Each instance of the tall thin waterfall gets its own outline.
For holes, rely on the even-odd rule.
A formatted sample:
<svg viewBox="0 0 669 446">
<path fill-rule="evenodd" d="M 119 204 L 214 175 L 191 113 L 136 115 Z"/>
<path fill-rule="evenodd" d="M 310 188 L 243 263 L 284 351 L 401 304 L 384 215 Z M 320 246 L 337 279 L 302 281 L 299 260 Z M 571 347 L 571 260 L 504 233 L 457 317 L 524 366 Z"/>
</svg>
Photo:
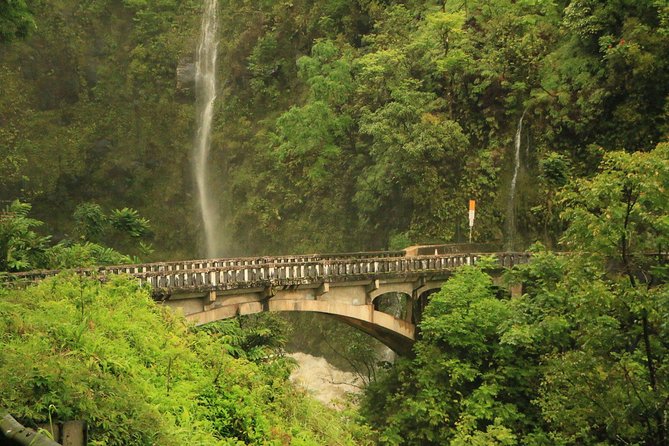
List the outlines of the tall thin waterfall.
<svg viewBox="0 0 669 446">
<path fill-rule="evenodd" d="M 514 169 L 511 182 L 509 199 L 507 205 L 507 249 L 511 251 L 514 247 L 516 228 L 516 221 L 515 200 L 517 179 L 520 166 L 520 160 L 522 136 L 523 121 L 527 110 L 524 110 L 518 123 L 514 144 L 515 149 L 514 162 Z"/>
<path fill-rule="evenodd" d="M 214 257 L 220 254 L 220 236 L 217 235 L 218 217 L 215 206 L 212 201 L 208 183 L 208 163 L 211 141 L 211 132 L 214 104 L 216 97 L 216 70 L 218 38 L 217 0 L 204 0 L 204 7 L 199 44 L 198 43 L 196 66 L 196 96 L 198 128 L 194 146 L 194 169 L 199 203 L 205 231 L 206 253 L 208 257 Z"/>
</svg>

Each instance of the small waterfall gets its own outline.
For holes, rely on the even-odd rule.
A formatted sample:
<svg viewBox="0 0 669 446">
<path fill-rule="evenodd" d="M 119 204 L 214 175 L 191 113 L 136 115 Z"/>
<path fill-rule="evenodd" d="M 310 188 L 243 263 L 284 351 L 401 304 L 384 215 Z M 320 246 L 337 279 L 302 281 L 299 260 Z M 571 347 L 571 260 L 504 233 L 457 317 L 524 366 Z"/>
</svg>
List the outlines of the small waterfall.
<svg viewBox="0 0 669 446">
<path fill-rule="evenodd" d="M 507 205 L 507 250 L 513 250 L 514 246 L 516 229 L 516 221 L 515 200 L 517 179 L 520 166 L 520 161 L 522 137 L 522 132 L 523 122 L 527 109 L 525 109 L 522 114 L 518 123 L 514 144 L 515 151 L 514 158 L 514 169 L 510 189 L 509 199 Z"/>
<path fill-rule="evenodd" d="M 292 372 L 290 377 L 291 381 L 307 389 L 314 397 L 330 407 L 339 408 L 344 408 L 342 404 L 345 400 L 348 393 L 361 393 L 363 384 L 359 378 L 353 373 L 342 371 L 328 363 L 326 359 L 298 352 L 287 354 L 291 357 L 298 363 L 298 367 Z"/>
<path fill-rule="evenodd" d="M 196 89 L 197 121 L 198 127 L 194 147 L 194 167 L 198 199 L 205 232 L 206 252 L 207 257 L 214 257 L 220 255 L 220 237 L 217 233 L 218 226 L 218 217 L 216 208 L 211 198 L 208 182 L 208 163 L 211 141 L 211 133 L 214 105 L 216 97 L 216 67 L 218 42 L 217 37 L 218 31 L 217 0 L 204 0 L 204 7 L 199 44 L 198 43 L 196 66 Z"/>
</svg>

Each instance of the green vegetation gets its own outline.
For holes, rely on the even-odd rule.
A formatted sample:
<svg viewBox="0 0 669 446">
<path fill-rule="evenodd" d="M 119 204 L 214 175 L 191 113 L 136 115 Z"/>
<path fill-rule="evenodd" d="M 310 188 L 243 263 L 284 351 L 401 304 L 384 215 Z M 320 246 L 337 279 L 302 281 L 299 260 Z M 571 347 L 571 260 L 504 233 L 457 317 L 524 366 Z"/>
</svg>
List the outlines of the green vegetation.
<svg viewBox="0 0 669 446">
<path fill-rule="evenodd" d="M 653 0 L 598 2 L 593 0 L 555 1 L 340 1 L 326 0 L 280 2 L 220 1 L 219 89 L 213 133 L 211 186 L 225 221 L 228 255 L 387 248 L 393 239 L 420 242 L 466 241 L 466 200 L 478 200 L 475 241 L 503 242 L 513 158 L 513 144 L 520 117 L 525 113 L 516 209 L 519 244 L 538 239 L 555 248 L 562 228 L 553 196 L 568 175 L 587 176 L 595 172 L 604 153 L 615 150 L 650 150 L 665 138 L 668 130 L 667 112 L 669 35 L 667 2 Z M 195 206 L 189 159 L 195 129 L 191 78 L 187 74 L 196 44 L 201 8 L 199 1 L 42 0 L 31 5 L 38 28 L 25 39 L 0 45 L 0 159 L 0 199 L 30 201 L 50 233 L 72 233 L 71 216 L 78 204 L 93 201 L 108 209 L 123 203 L 152 220 L 157 241 L 154 258 L 197 257 L 201 222 Z"/>
<path fill-rule="evenodd" d="M 536 248 L 532 262 L 510 271 L 509 282 L 524 284 L 525 292 L 520 298 L 499 297 L 501 290 L 495 289 L 483 266 L 462 268 L 430 300 L 421 323 L 422 339 L 416 344 L 416 359 L 401 361 L 388 375 L 371 386 L 364 408 L 370 423 L 379 427 L 379 442 L 390 445 L 518 445 L 665 444 L 669 435 L 666 415 L 669 401 L 669 358 L 668 343 L 669 293 L 667 259 L 648 254 L 665 245 L 669 236 L 667 191 L 669 187 L 669 144 L 662 144 L 650 153 L 613 152 L 604 158 L 600 172 L 592 178 L 579 180 L 560 195 L 569 205 L 565 215 L 570 224 L 565 234 L 565 242 L 574 252 L 561 256 Z"/>
<path fill-rule="evenodd" d="M 149 221 L 139 216 L 136 210 L 126 208 L 113 210 L 110 216 L 105 215 L 99 205 L 87 203 L 77 207 L 74 216 L 76 222 L 75 237 L 71 239 L 64 239 L 51 246 L 52 235 L 39 235 L 35 229 L 43 225 L 43 222 L 29 217 L 32 205 L 15 200 L 0 215 L 0 271 L 24 271 L 38 269 L 52 269 L 77 268 L 109 264 L 137 263 L 139 259 L 123 254 L 108 245 L 116 247 L 126 252 L 138 251 L 146 253 L 151 249 L 150 245 L 144 244 L 140 239 L 150 233 Z"/>
<path fill-rule="evenodd" d="M 90 423 L 92 444 L 417 445 L 665 445 L 669 440 L 669 295 L 666 253 L 669 242 L 669 10 L 666 0 L 444 0 L 440 1 L 330 0 L 290 1 L 220 0 L 219 88 L 212 135 L 211 188 L 222 212 L 228 255 L 402 248 L 415 243 L 466 241 L 466 200 L 478 200 L 474 241 L 498 244 L 515 240 L 520 250 L 535 242 L 533 262 L 509 272 L 507 282 L 524 284 L 524 295 L 513 298 L 492 282 L 485 264 L 461 269 L 427 304 L 414 356 L 380 368 L 379 348 L 358 333 L 317 319 L 262 317 L 231 321 L 197 330 L 156 304 L 127 277 L 103 284 L 65 274 L 20 291 L 0 286 L 0 390 L 3 405 L 26 424 L 81 417 Z M 4 0 L 0 2 L 0 256 L 0 273 L 45 268 L 69 268 L 200 256 L 201 224 L 194 199 L 190 153 L 195 129 L 192 66 L 201 14 L 200 0 Z M 359 418 L 355 410 L 335 413 L 316 403 L 287 381 L 292 365 L 283 355 L 286 348 L 326 353 L 370 383 Z M 515 136 L 523 117 L 514 225 L 507 225 Z M 401 311 L 398 298 L 384 309 Z"/>
<path fill-rule="evenodd" d="M 666 318 L 669 311 L 669 287 L 665 284 L 646 289 L 631 287 L 626 278 L 608 275 L 604 264 L 579 256 L 563 257 L 536 251 L 533 262 L 515 272 L 514 278 L 528 285 L 525 294 L 518 299 L 498 298 L 489 277 L 478 268 L 468 267 L 460 271 L 431 299 L 421 325 L 423 337 L 416 347 L 416 359 L 402 361 L 385 377 L 370 388 L 364 410 L 371 424 L 379 427 L 379 443 L 390 445 L 531 445 L 662 444 L 666 442 L 667 376 Z"/>
<path fill-rule="evenodd" d="M 193 107 L 188 98 L 183 99 L 175 90 L 175 70 L 179 59 L 192 53 L 198 28 L 199 1 L 107 1 L 41 0 L 30 3 L 37 28 L 25 39 L 0 45 L 0 160 L 0 199 L 10 202 L 17 198 L 33 204 L 36 217 L 46 223 L 46 232 L 60 235 L 74 233 L 71 216 L 79 203 L 94 202 L 106 209 L 116 208 L 121 203 L 136 210 L 153 222 L 161 241 L 161 254 L 185 255 L 185 249 L 179 250 L 182 241 L 192 239 L 198 228 L 174 223 L 189 220 L 190 171 L 187 160 L 192 134 Z M 164 211 L 166 205 L 171 208 L 170 214 Z"/>
<path fill-rule="evenodd" d="M 25 0 L 5 0 L 0 5 L 0 43 L 7 42 L 17 38 L 22 38 L 27 36 L 31 28 L 35 28 L 35 23 L 29 8 Z"/>
<path fill-rule="evenodd" d="M 106 283 L 67 272 L 24 290 L 13 289 L 11 282 L 0 284 L 0 389 L 4 406 L 26 425 L 79 419 L 88 422 L 90 445 L 298 445 L 305 446 L 370 444 L 370 432 L 354 411 L 337 412 L 323 406 L 288 380 L 295 363 L 283 356 L 289 328 L 282 319 L 267 315 L 231 320 L 194 329 L 180 316 L 152 301 L 149 289 L 142 289 L 130 277 L 115 277 Z M 0 217 L 0 272 L 48 268 L 74 268 L 114 263 L 128 263 L 138 260 L 95 242 L 135 244 L 150 231 L 149 222 L 132 209 L 125 208 L 106 214 L 98 204 L 86 203 L 75 208 L 75 239 L 51 243 L 52 237 L 39 235 L 36 231 L 43 223 L 28 216 L 32 206 L 15 200 Z"/>
<path fill-rule="evenodd" d="M 243 12 L 254 24 L 231 36 L 229 56 L 224 47 L 224 60 L 239 69 L 226 73 L 231 85 L 222 111 L 219 143 L 228 151 L 232 174 L 225 188 L 236 200 L 228 205 L 232 229 L 251 224 L 255 231 L 235 235 L 251 249 L 290 246 L 292 250 L 325 250 L 387 247 L 391 238 L 400 235 L 413 242 L 466 240 L 466 199 L 475 198 L 479 204 L 475 240 L 502 241 L 515 134 L 520 116 L 526 113 L 518 200 L 519 230 L 527 239 L 545 238 L 548 244 L 556 229 L 551 201 L 554 183 L 538 187 L 534 180 L 545 161 L 561 156 L 577 176 L 593 173 L 603 152 L 625 148 L 650 150 L 667 133 L 667 10 L 665 5 L 647 0 L 636 2 L 538 2 L 534 1 L 356 2 L 303 2 L 247 5 Z M 239 29 L 226 20 L 224 28 Z M 230 22 L 241 16 L 229 14 Z"/>
<path fill-rule="evenodd" d="M 106 284 L 69 275 L 62 275 L 25 290 L 16 291 L 0 290 L 0 376 L 0 391 L 5 406 L 16 417 L 30 423 L 77 419 L 89 422 L 90 445 L 282 445 L 289 444 L 306 446 L 367 444 L 366 431 L 353 416 L 337 414 L 312 400 L 287 380 L 292 363 L 276 353 L 273 346 L 263 343 L 261 336 L 275 337 L 265 330 L 241 330 L 234 319 L 201 332 L 188 326 L 183 318 L 154 303 L 147 290 L 141 289 L 129 278 L 118 277 Z"/>
</svg>

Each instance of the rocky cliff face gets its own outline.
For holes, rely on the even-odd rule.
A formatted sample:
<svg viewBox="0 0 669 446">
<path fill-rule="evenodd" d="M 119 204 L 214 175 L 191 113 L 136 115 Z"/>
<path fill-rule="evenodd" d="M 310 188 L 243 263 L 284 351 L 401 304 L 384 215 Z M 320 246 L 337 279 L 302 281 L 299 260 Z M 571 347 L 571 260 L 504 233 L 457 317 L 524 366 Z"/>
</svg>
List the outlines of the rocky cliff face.
<svg viewBox="0 0 669 446">
<path fill-rule="evenodd" d="M 181 57 L 176 69 L 176 92 L 178 98 L 184 101 L 195 100 L 195 87 L 196 67 L 192 55 Z"/>
<path fill-rule="evenodd" d="M 189 224 L 176 232 L 169 222 L 173 218 L 188 222 L 192 209 L 188 206 L 190 190 L 188 148 L 192 143 L 194 70 L 191 57 L 198 32 L 199 3 L 189 1 L 157 4 L 153 2 L 80 2 L 73 0 L 46 0 L 35 8 L 37 28 L 27 39 L 0 46 L 0 123 L 0 159 L 12 161 L 1 171 L 0 200 L 22 199 L 32 201 L 37 215 L 48 222 L 55 233 L 67 233 L 70 215 L 78 202 L 95 201 L 103 205 L 136 207 L 153 222 L 164 252 L 174 252 L 190 240 Z M 175 212 L 168 217 L 163 210 L 166 204 Z"/>
</svg>

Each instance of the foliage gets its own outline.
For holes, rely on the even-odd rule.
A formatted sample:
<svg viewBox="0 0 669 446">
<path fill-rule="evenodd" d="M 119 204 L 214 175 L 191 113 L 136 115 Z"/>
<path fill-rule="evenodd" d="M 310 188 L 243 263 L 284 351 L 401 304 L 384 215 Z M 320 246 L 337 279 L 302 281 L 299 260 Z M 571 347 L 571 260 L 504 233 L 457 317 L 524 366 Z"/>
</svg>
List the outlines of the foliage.
<svg viewBox="0 0 669 446">
<path fill-rule="evenodd" d="M 50 236 L 41 236 L 31 229 L 41 226 L 42 222 L 28 217 L 32 205 L 14 200 L 0 215 L 0 271 L 18 271 L 38 268 L 44 265 L 46 251 L 50 240 Z"/>
<path fill-rule="evenodd" d="M 539 181 L 544 198 L 543 203 L 540 203 L 531 209 L 533 213 L 543 225 L 543 239 L 550 247 L 557 248 L 559 235 L 563 232 L 564 223 L 560 218 L 559 211 L 561 207 L 556 197 L 560 189 L 566 185 L 571 176 L 569 160 L 564 155 L 554 152 L 550 152 L 539 163 Z"/>
<path fill-rule="evenodd" d="M 6 0 L 0 3 L 0 43 L 10 42 L 16 38 L 25 38 L 28 34 L 35 26 L 33 16 L 25 0 Z"/>
<path fill-rule="evenodd" d="M 579 176 L 594 172 L 603 152 L 623 148 L 650 150 L 666 132 L 666 89 L 656 82 L 665 77 L 668 43 L 661 18 L 666 11 L 656 2 L 602 4 L 595 2 L 448 2 L 364 3 L 354 15 L 367 21 L 360 35 L 318 33 L 319 27 L 297 24 L 289 42 L 280 26 L 257 34 L 241 34 L 231 54 L 237 58 L 241 47 L 251 54 L 249 68 L 232 72 L 238 88 L 231 95 L 236 107 L 224 110 L 225 120 L 238 123 L 239 107 L 245 107 L 244 132 L 233 131 L 232 124 L 220 128 L 228 146 L 255 147 L 254 161 L 236 155 L 229 158 L 238 169 L 227 190 L 244 201 L 230 211 L 230 228 L 250 220 L 257 223 L 253 238 L 240 234 L 240 243 L 249 249 L 282 249 L 282 244 L 296 250 L 383 248 L 394 234 L 405 234 L 416 242 L 466 240 L 466 199 L 475 198 L 480 203 L 475 238 L 490 240 L 507 237 L 497 228 L 504 227 L 513 140 L 520 115 L 525 115 L 518 189 L 519 229 L 527 239 L 540 238 L 554 247 L 562 229 L 554 195 L 570 174 Z M 310 6 L 294 4 L 289 14 L 269 5 L 248 5 L 249 14 L 256 11 L 286 26 L 296 16 L 308 19 L 322 11 L 319 1 Z M 341 17 L 327 16 L 325 22 L 339 30 Z M 284 102 L 277 92 L 281 87 L 296 99 Z M 247 121 L 255 117 L 269 117 L 257 125 Z M 274 105 L 272 113 L 254 104 Z M 309 56 L 294 57 L 300 49 Z M 270 146 L 269 156 L 261 144 Z"/>
<path fill-rule="evenodd" d="M 102 265 L 115 265 L 139 263 L 138 258 L 122 254 L 111 248 L 90 242 L 76 243 L 61 242 L 46 250 L 45 255 L 47 259 L 46 267 L 56 269 L 67 269 L 88 267 L 92 267 Z"/>
<path fill-rule="evenodd" d="M 466 272 L 433 302 L 453 325 L 442 326 L 438 310 L 430 309 L 416 361 L 400 364 L 388 376 L 389 391 L 374 393 L 383 410 L 374 412 L 385 442 L 540 444 L 661 441 L 664 359 L 663 284 L 668 271 L 647 253 L 667 250 L 666 150 L 667 119 L 669 32 L 665 1 L 605 2 L 586 0 L 553 2 L 493 0 L 403 2 L 314 0 L 307 2 L 223 1 L 218 17 L 226 33 L 220 44 L 219 90 L 212 139 L 210 188 L 220 203 L 232 254 L 377 249 L 411 243 L 465 241 L 467 199 L 478 200 L 475 240 L 502 241 L 515 133 L 524 116 L 516 208 L 522 237 L 556 247 L 568 220 L 564 243 L 582 254 L 566 260 L 543 256 L 516 274 L 525 282 L 528 299 L 495 299 L 497 292 L 480 273 Z M 42 0 L 29 10 L 21 0 L 0 5 L 0 42 L 19 37 L 38 24 L 27 37 L 0 47 L 0 159 L 0 199 L 19 197 L 34 204 L 35 219 L 21 205 L 0 219 L 0 265 L 2 270 L 77 266 L 130 260 L 105 246 L 135 254 L 149 254 L 137 241 L 150 235 L 148 218 L 159 242 L 154 257 L 196 257 L 199 213 L 194 212 L 187 147 L 192 144 L 194 111 L 186 80 L 175 75 L 188 69 L 200 24 L 201 4 L 194 1 Z M 266 348 L 280 330 L 227 323 L 209 335 L 229 339 L 228 353 L 257 367 L 279 347 Z M 361 370 L 376 362 L 374 348 L 351 351 Z M 267 423 L 245 429 L 246 440 L 267 436 Z M 55 245 L 37 231 L 41 220 L 62 241 Z M 477 328 L 457 343 L 450 330 L 465 330 L 465 322 Z M 227 433 L 241 416 L 236 415 L 217 427 Z M 607 271 L 597 253 L 617 259 Z M 227 404 L 207 395 L 212 408 Z M 623 407 L 618 415 L 601 408 Z M 356 340 L 346 347 L 370 347 Z"/>
<path fill-rule="evenodd" d="M 648 153 L 637 152 L 633 153 L 613 152 L 606 155 L 596 176 L 577 180 L 573 188 L 563 194 L 564 217 L 571 224 L 564 236 L 567 247 L 616 258 L 621 261 L 626 272 L 634 282 L 633 276 L 642 273 L 648 273 L 647 260 L 655 261 L 647 255 L 665 250 L 669 244 L 669 203 L 666 196 L 669 186 L 669 144 L 663 143 Z"/>
<path fill-rule="evenodd" d="M 576 1 L 556 2 L 489 0 L 402 2 L 327 0 L 288 3 L 251 0 L 236 2 L 220 2 L 219 87 L 212 138 L 210 188 L 224 219 L 230 255 L 387 248 L 393 235 L 404 234 L 415 243 L 466 241 L 466 200 L 478 200 L 474 239 L 502 242 L 508 210 L 514 139 L 520 116 L 524 116 L 516 201 L 518 239 L 536 240 L 555 246 L 563 228 L 556 205 L 552 174 L 580 177 L 594 173 L 603 154 L 618 149 L 649 151 L 666 136 L 669 36 L 666 4 L 653 0 L 617 2 Z M 188 156 L 194 130 L 192 83 L 188 76 L 200 24 L 200 1 L 105 1 L 43 0 L 33 7 L 37 29 L 25 40 L 1 47 L 0 156 L 8 161 L 0 167 L 0 199 L 21 198 L 34 204 L 37 215 L 59 234 L 76 230 L 69 218 L 77 203 L 96 202 L 105 210 L 124 202 L 151 221 L 159 243 L 154 257 L 199 257 L 197 238 L 201 224 L 193 203 Z M 569 168 L 564 172 L 556 161 L 563 160 Z"/>
<path fill-rule="evenodd" d="M 564 257 L 538 252 L 534 261 L 514 273 L 514 280 L 528 284 L 525 295 L 513 300 L 497 298 L 490 286 L 490 277 L 471 267 L 458 271 L 431 300 L 421 326 L 423 337 L 416 345 L 416 359 L 399 363 L 384 379 L 371 386 L 366 399 L 365 412 L 370 423 L 379 427 L 380 444 L 565 444 L 615 444 L 618 440 L 634 444 L 663 444 L 667 427 L 662 416 L 669 393 L 666 383 L 667 352 L 662 340 L 668 335 L 663 321 L 667 313 L 667 285 L 661 285 L 646 291 L 629 289 L 619 278 L 607 276 L 604 265 L 580 256 Z M 646 312 L 649 337 L 645 345 L 642 312 Z"/>
<path fill-rule="evenodd" d="M 189 128 L 194 114 L 192 106 L 173 90 L 175 66 L 193 49 L 201 3 L 192 1 L 131 2 L 47 0 L 31 4 L 37 28 L 23 41 L 3 46 L 0 73 L 3 89 L 0 101 L 0 156 L 10 162 L 0 168 L 0 199 L 12 199 L 18 196 L 32 203 L 37 214 L 56 234 L 70 234 L 76 230 L 70 217 L 78 203 L 96 202 L 104 209 L 113 209 L 117 203 L 126 203 L 155 224 L 185 220 L 192 208 L 175 204 L 188 202 L 182 171 L 191 137 Z M 171 230 L 161 224 L 157 227 L 165 246 L 189 246 L 181 240 L 191 232 L 192 225 L 171 225 Z M 174 204 L 171 215 L 161 210 L 166 202 Z M 23 2 L 9 1 L 10 6 Z"/>
<path fill-rule="evenodd" d="M 149 223 L 147 219 L 140 217 L 137 210 L 126 208 L 118 209 L 113 210 L 111 215 L 109 218 L 110 225 L 115 229 L 123 233 L 127 233 L 130 237 L 137 238 L 141 237 L 149 232 Z"/>
<path fill-rule="evenodd" d="M 77 232 L 81 238 L 90 240 L 103 233 L 108 222 L 108 218 L 105 214 L 101 206 L 95 203 L 82 203 L 77 206 L 73 215 L 77 228 Z"/>
<path fill-rule="evenodd" d="M 257 315 L 251 315 L 240 318 L 226 320 L 204 326 L 200 329 L 209 334 L 219 336 L 229 347 L 228 354 L 236 358 L 242 358 L 259 363 L 278 356 L 282 356 L 290 329 L 286 322 L 277 315 L 269 313 L 261 313 Z"/>
<path fill-rule="evenodd" d="M 155 304 L 146 289 L 142 289 L 130 278 L 116 277 L 104 284 L 92 279 L 61 275 L 24 290 L 0 290 L 0 372 L 4 378 L 0 383 L 3 402 L 13 414 L 28 424 L 43 422 L 51 415 L 57 421 L 81 419 L 89 424 L 89 442 L 94 445 L 190 445 L 286 444 L 317 445 L 325 444 L 338 445 L 367 444 L 365 428 L 352 426 L 352 414 L 341 416 L 312 401 L 287 381 L 291 365 L 281 357 L 267 358 L 257 363 L 230 355 L 230 337 L 209 331 L 194 329 L 169 309 Z"/>
<path fill-rule="evenodd" d="M 126 252 L 138 252 L 142 254 L 150 253 L 153 249 L 151 245 L 145 242 L 153 233 L 148 219 L 141 217 L 137 210 L 129 208 L 113 209 L 109 215 L 105 214 L 101 206 L 96 203 L 88 202 L 77 206 L 73 215 L 75 222 L 75 233 L 80 241 L 102 243 L 113 246 Z"/>
<path fill-rule="evenodd" d="M 139 259 L 123 254 L 108 246 L 90 241 L 103 239 L 123 248 L 126 252 L 151 250 L 150 246 L 140 242 L 137 248 L 137 239 L 147 234 L 150 228 L 147 220 L 139 216 L 136 210 L 125 208 L 121 210 L 114 210 L 110 218 L 105 215 L 99 205 L 92 203 L 85 203 L 77 207 L 74 216 L 80 236 L 76 241 L 65 239 L 51 246 L 51 236 L 39 236 L 32 228 L 42 226 L 43 222 L 27 217 L 33 206 L 16 200 L 0 214 L 0 271 L 21 271 L 44 268 L 57 269 L 87 267 L 106 264 L 138 263 Z M 135 246 L 124 242 L 128 234 Z"/>
<path fill-rule="evenodd" d="M 416 359 L 399 365 L 386 380 L 392 390 L 383 396 L 383 381 L 372 388 L 367 409 L 372 417 L 370 421 L 382 422 L 379 440 L 383 444 L 518 444 L 519 434 L 532 417 L 531 413 L 522 414 L 523 408 L 511 395 L 510 388 L 518 385 L 531 386 L 532 370 L 524 370 L 523 358 L 516 355 L 512 348 L 501 341 L 502 327 L 511 314 L 508 300 L 498 300 L 493 291 L 490 277 L 477 268 L 467 267 L 457 271 L 438 293 L 432 295 L 421 324 L 422 339 L 416 346 Z"/>
<path fill-rule="evenodd" d="M 427 305 L 421 325 L 422 338 L 415 344 L 416 359 L 402 361 L 368 392 L 364 410 L 370 423 L 377 426 L 380 444 L 488 444 L 525 445 L 664 444 L 667 440 L 668 369 L 667 324 L 669 288 L 664 257 L 649 253 L 669 236 L 665 193 L 669 179 L 667 145 L 661 144 L 649 153 L 607 153 L 596 176 L 567 185 L 558 195 L 565 204 L 569 224 L 564 237 L 572 252 L 558 256 L 536 245 L 531 263 L 517 267 L 506 277 L 510 284 L 523 284 L 525 294 L 511 299 L 492 286 L 491 278 L 477 267 L 465 267 L 457 271 Z"/>
<path fill-rule="evenodd" d="M 514 273 L 526 286 L 526 297 L 509 301 L 477 270 L 464 271 L 433 302 L 415 361 L 401 362 L 372 393 L 369 409 L 385 443 L 530 444 L 662 443 L 665 375 L 666 266 L 647 254 L 667 247 L 666 145 L 669 85 L 669 17 L 666 2 L 654 0 L 604 2 L 581 0 L 555 2 L 492 0 L 402 2 L 329 0 L 284 2 L 220 1 L 219 88 L 212 139 L 210 187 L 223 212 L 232 254 L 376 249 L 407 244 L 466 240 L 466 200 L 478 200 L 475 240 L 502 241 L 504 232 L 515 132 L 524 116 L 516 208 L 522 237 L 556 247 L 568 220 L 564 244 L 581 254 L 567 259 L 538 254 L 533 264 Z M 199 214 L 193 210 L 188 148 L 192 143 L 194 111 L 187 80 L 175 72 L 188 72 L 200 24 L 201 2 L 166 0 L 42 0 L 30 3 L 14 0 L 0 2 L 0 199 L 31 201 L 36 217 L 28 217 L 28 206 L 15 201 L 0 218 L 0 270 L 82 266 L 134 260 L 106 247 L 149 256 L 152 248 L 138 239 L 150 237 L 149 218 L 158 241 L 155 258 L 194 257 L 198 254 Z M 268 430 L 272 420 L 255 407 L 237 412 L 236 398 L 271 402 L 266 388 L 250 397 L 241 390 L 229 401 L 218 387 L 200 399 L 213 412 L 225 406 L 227 414 L 197 418 L 221 433 L 237 432 L 240 441 L 275 441 L 287 432 L 296 444 L 325 441 L 316 435 Z M 261 370 L 266 359 L 281 350 L 276 322 L 268 326 L 230 322 L 211 330 L 232 365 L 242 360 Z M 347 348 L 360 370 L 376 366 L 376 350 L 342 329 Z M 60 242 L 53 246 L 38 230 L 42 220 Z M 273 386 L 259 371 L 249 382 Z M 606 269 L 602 255 L 616 260 Z M 188 419 L 191 409 L 172 416 Z M 273 364 L 284 377 L 287 366 Z"/>
</svg>

